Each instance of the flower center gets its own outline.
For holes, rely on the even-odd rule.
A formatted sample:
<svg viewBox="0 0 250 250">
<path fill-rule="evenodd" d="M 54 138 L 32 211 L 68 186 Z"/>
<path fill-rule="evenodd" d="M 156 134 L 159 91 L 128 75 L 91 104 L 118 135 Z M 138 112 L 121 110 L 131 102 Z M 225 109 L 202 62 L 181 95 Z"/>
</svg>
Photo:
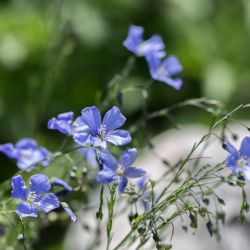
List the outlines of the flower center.
<svg viewBox="0 0 250 250">
<path fill-rule="evenodd" d="M 103 124 L 102 123 L 98 130 L 99 137 L 103 140 L 105 139 L 106 135 L 106 126 Z"/>
<path fill-rule="evenodd" d="M 160 77 L 167 77 L 168 75 L 165 68 L 162 66 L 158 68 L 157 71 L 157 75 Z"/>
<path fill-rule="evenodd" d="M 249 159 L 244 158 L 240 158 L 237 162 L 237 166 L 238 168 L 242 168 L 249 164 Z"/>
<path fill-rule="evenodd" d="M 35 192 L 30 192 L 28 196 L 27 201 L 29 203 L 33 203 L 35 200 L 37 196 Z"/>
<path fill-rule="evenodd" d="M 122 177 L 124 174 L 124 169 L 120 166 L 118 166 L 118 168 L 116 172 L 117 176 L 118 176 Z"/>
</svg>

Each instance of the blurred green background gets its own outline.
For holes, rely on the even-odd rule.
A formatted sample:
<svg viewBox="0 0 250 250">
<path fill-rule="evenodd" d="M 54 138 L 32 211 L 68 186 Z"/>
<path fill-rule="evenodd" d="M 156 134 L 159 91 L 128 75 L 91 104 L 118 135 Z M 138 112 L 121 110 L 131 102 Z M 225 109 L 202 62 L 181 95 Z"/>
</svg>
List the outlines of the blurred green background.
<svg viewBox="0 0 250 250">
<path fill-rule="evenodd" d="M 56 150 L 64 138 L 59 132 L 47 130 L 47 120 L 61 112 L 74 111 L 77 116 L 84 107 L 97 104 L 108 83 L 117 73 L 121 72 L 131 54 L 121 44 L 126 37 L 129 25 L 134 24 L 144 26 L 146 39 L 157 32 L 164 38 L 168 54 L 176 54 L 185 68 L 181 75 L 185 82 L 180 93 L 162 83 L 154 83 L 150 89 L 148 102 L 149 110 L 159 109 L 190 98 L 206 97 L 221 100 L 229 110 L 242 103 L 250 103 L 250 0 L 104 0 L 0 0 L 0 143 L 14 142 L 23 137 L 32 137 L 52 151 Z M 141 93 L 128 91 L 124 95 L 122 110 L 128 118 L 128 124 L 133 122 L 140 112 L 142 105 Z M 145 60 L 139 57 L 126 83 L 144 84 L 150 77 Z M 183 109 L 176 112 L 176 119 L 185 122 L 207 122 L 204 114 L 196 109 Z M 15 162 L 0 154 L 0 181 L 10 178 L 17 170 Z M 240 116 L 247 119 L 249 113 L 245 112 Z M 171 127 L 170 123 L 165 121 L 164 128 Z M 57 249 L 52 243 L 46 249 Z M 40 242 L 36 249 L 44 249 Z M 46 242 L 51 242 L 46 231 Z"/>
<path fill-rule="evenodd" d="M 47 130 L 47 120 L 61 112 L 73 111 L 77 114 L 85 107 L 96 103 L 109 80 L 117 73 L 121 71 L 131 53 L 122 46 L 122 42 L 126 38 L 129 25 L 136 24 L 144 27 L 146 39 L 154 33 L 160 34 L 164 39 L 168 53 L 177 55 L 184 67 L 182 75 L 184 82 L 182 90 L 178 92 L 161 83 L 156 83 L 152 86 L 148 103 L 150 110 L 168 106 L 182 100 L 204 96 L 221 100 L 227 105 L 229 109 L 241 103 L 246 103 L 250 101 L 250 53 L 249 49 L 250 39 L 250 0 L 140 0 L 56 0 L 52 1 L 44 0 L 0 0 L 0 143 L 14 142 L 23 137 L 33 137 L 52 151 L 56 149 L 63 137 L 56 132 Z M 123 112 L 129 117 L 136 116 L 141 107 L 141 100 L 136 93 L 131 92 L 124 96 Z M 150 77 L 144 59 L 137 59 L 135 67 L 127 81 L 142 83 Z M 7 179 L 16 169 L 15 164 L 4 156 L 0 155 L 1 164 L 0 179 Z M 186 117 L 191 122 L 197 120 L 199 113 L 185 111 L 176 113 L 180 117 Z"/>
</svg>

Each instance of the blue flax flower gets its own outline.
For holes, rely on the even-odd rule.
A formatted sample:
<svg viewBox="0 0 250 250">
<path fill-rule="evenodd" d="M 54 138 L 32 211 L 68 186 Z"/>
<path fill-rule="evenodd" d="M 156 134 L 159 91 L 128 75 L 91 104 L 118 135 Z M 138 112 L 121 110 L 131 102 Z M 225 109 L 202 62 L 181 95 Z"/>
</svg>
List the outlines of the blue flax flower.
<svg viewBox="0 0 250 250">
<path fill-rule="evenodd" d="M 162 56 L 156 53 L 149 53 L 146 57 L 146 59 L 148 63 L 149 68 L 151 77 L 155 80 L 157 80 L 165 83 L 178 90 L 181 88 L 182 84 L 182 79 L 178 78 L 173 77 L 180 72 L 182 71 L 182 66 L 179 62 L 177 58 L 174 56 L 170 56 L 165 59 L 162 60 Z"/>
<path fill-rule="evenodd" d="M 243 140 L 239 151 L 238 152 L 234 146 L 233 146 L 228 142 L 226 142 L 226 150 L 231 154 L 227 157 L 226 161 L 226 164 L 232 169 L 235 174 L 241 173 L 244 177 L 246 180 L 250 180 L 250 137 L 245 137 Z"/>
<path fill-rule="evenodd" d="M 88 133 L 91 137 L 87 137 L 86 134 L 82 133 L 77 136 L 75 136 L 74 141 L 82 145 L 86 145 L 86 143 L 91 143 L 95 147 L 99 147 L 106 148 L 108 142 L 113 144 L 117 146 L 122 146 L 130 143 L 132 139 L 130 135 L 127 131 L 119 129 L 125 122 L 126 120 L 125 116 L 121 113 L 118 107 L 114 107 L 105 113 L 104 117 L 102 122 L 100 113 L 98 109 L 94 106 L 88 107 L 82 110 L 82 118 L 83 122 L 87 125 L 88 129 Z"/>
<path fill-rule="evenodd" d="M 152 52 L 156 52 L 163 56 L 166 53 L 162 50 L 164 50 L 165 46 L 163 42 L 161 37 L 158 35 L 154 35 L 150 38 L 147 40 L 143 41 L 143 35 L 144 31 L 143 27 L 134 25 L 131 25 L 129 28 L 128 35 L 126 39 L 123 43 L 124 46 L 129 50 L 138 56 L 145 56 L 149 53 Z"/>
<path fill-rule="evenodd" d="M 73 119 L 74 115 L 73 112 L 68 112 L 60 114 L 56 117 L 51 118 L 48 122 L 48 128 L 51 129 L 57 130 L 64 134 L 73 136 L 79 133 L 84 132 L 86 131 L 87 127 L 85 123 L 83 121 L 81 117 L 77 117 L 74 121 Z"/>
<path fill-rule="evenodd" d="M 118 181 L 118 186 L 119 192 L 124 192 L 128 182 L 128 178 L 137 178 L 141 177 L 147 173 L 144 169 L 132 166 L 131 166 L 134 162 L 136 158 L 137 154 L 137 152 L 135 148 L 129 148 L 123 152 L 118 162 L 116 160 L 109 152 L 105 149 L 100 153 L 99 158 L 103 165 L 103 170 L 98 173 L 96 177 L 96 181 L 103 183 L 109 183 L 114 181 Z"/>
<path fill-rule="evenodd" d="M 29 190 L 26 186 L 22 176 L 19 175 L 12 178 L 12 189 L 11 193 L 12 197 L 16 198 L 21 200 L 16 208 L 16 212 L 21 218 L 28 217 L 38 217 L 38 209 L 40 208 L 43 212 L 47 213 L 54 209 L 59 208 L 60 204 L 55 194 L 47 192 L 51 189 L 51 185 L 47 176 L 43 174 L 35 174 L 30 177 L 29 184 Z M 71 216 L 72 210 L 70 214 L 65 210 L 73 221 L 75 218 Z"/>
<path fill-rule="evenodd" d="M 33 169 L 37 163 L 39 163 L 43 166 L 45 166 L 49 164 L 48 158 L 51 154 L 48 150 L 43 147 L 38 146 L 36 141 L 32 139 L 28 138 L 25 138 L 20 140 L 14 145 L 10 143 L 8 143 L 0 145 L 0 151 L 10 158 L 18 159 L 17 160 L 17 166 L 21 169 L 26 170 L 24 171 L 29 171 Z"/>
</svg>

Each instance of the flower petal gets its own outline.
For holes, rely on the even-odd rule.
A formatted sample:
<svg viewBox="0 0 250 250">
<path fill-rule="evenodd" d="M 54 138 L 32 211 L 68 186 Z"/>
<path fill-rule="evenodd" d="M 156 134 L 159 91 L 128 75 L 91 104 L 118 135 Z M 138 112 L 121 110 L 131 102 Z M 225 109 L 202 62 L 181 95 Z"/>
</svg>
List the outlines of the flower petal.
<svg viewBox="0 0 250 250">
<path fill-rule="evenodd" d="M 237 150 L 236 149 L 233 145 L 228 142 L 230 141 L 226 141 L 225 144 L 225 148 L 234 158 L 238 159 L 239 155 Z"/>
<path fill-rule="evenodd" d="M 89 131 L 89 128 L 88 127 L 83 120 L 82 116 L 79 116 L 79 118 L 78 116 L 72 124 L 72 134 L 76 134 L 85 132 Z"/>
<path fill-rule="evenodd" d="M 22 218 L 27 217 L 37 217 L 38 213 L 38 210 L 35 204 L 26 202 L 22 201 L 24 202 L 19 203 L 16 209 L 16 213 Z"/>
<path fill-rule="evenodd" d="M 70 217 L 73 222 L 76 222 L 77 220 L 77 218 L 73 212 L 69 207 L 64 207 L 63 205 L 63 207 L 65 211 Z"/>
<path fill-rule="evenodd" d="M 90 107 L 88 107 L 84 109 L 81 111 L 82 117 L 83 122 L 88 126 L 93 136 L 98 134 L 98 129 L 100 128 L 101 122 L 101 116 L 99 110 L 94 106 Z"/>
<path fill-rule="evenodd" d="M 116 131 L 109 132 L 106 137 L 106 140 L 111 143 L 112 143 L 117 146 L 122 146 L 127 144 L 131 142 L 132 140 L 130 133 L 125 130 L 114 130 Z"/>
<path fill-rule="evenodd" d="M 92 147 L 88 148 L 81 148 L 79 151 L 81 155 L 83 155 L 87 163 L 94 168 L 98 168 L 99 166 L 99 164 L 97 160 L 97 156 L 94 148 Z"/>
<path fill-rule="evenodd" d="M 28 190 L 23 179 L 21 175 L 18 175 L 13 177 L 11 182 L 12 188 L 12 189 L 11 193 L 12 197 L 17 198 L 24 200 L 26 200 L 28 196 Z"/>
<path fill-rule="evenodd" d="M 57 116 L 57 119 L 60 120 L 65 121 L 71 123 L 73 120 L 74 113 L 70 111 L 71 112 L 68 112 L 62 113 Z"/>
<path fill-rule="evenodd" d="M 103 120 L 103 124 L 105 125 L 106 129 L 106 133 L 107 133 L 121 127 L 125 122 L 126 120 L 125 116 L 121 113 L 119 108 L 114 106 L 113 108 L 106 112 L 106 113 Z"/>
<path fill-rule="evenodd" d="M 52 129 L 60 131 L 61 133 L 70 135 L 71 133 L 71 128 L 70 124 L 66 121 L 62 120 L 59 120 L 55 118 L 53 118 L 48 121 L 48 126 L 47 124 L 48 129 Z"/>
<path fill-rule="evenodd" d="M 243 156 L 247 158 L 249 158 L 250 156 L 250 137 L 245 137 L 242 142 L 241 144 L 240 151 L 239 151 L 241 156 Z"/>
<path fill-rule="evenodd" d="M 36 174 L 30 177 L 30 179 L 29 184 L 30 182 L 30 191 L 35 193 L 40 194 L 44 193 L 50 190 L 51 189 L 51 185 L 47 176 L 43 174 Z"/>
<path fill-rule="evenodd" d="M 131 166 L 129 165 L 133 164 L 136 159 L 137 153 L 137 152 L 136 148 L 129 148 L 123 152 L 119 160 L 119 164 L 123 167 L 125 168 Z"/>
<path fill-rule="evenodd" d="M 158 70 L 161 65 L 161 57 L 155 52 L 153 53 L 151 53 L 147 54 L 146 59 L 147 62 L 149 67 L 150 73 L 152 78 L 155 79 L 157 70 Z"/>
<path fill-rule="evenodd" d="M 61 179 L 56 177 L 54 177 L 51 182 L 53 185 L 62 187 L 64 190 L 68 191 L 72 191 L 73 189 L 68 183 Z"/>
<path fill-rule="evenodd" d="M 137 186 L 139 189 L 139 190 L 145 187 L 148 182 L 149 178 L 149 174 L 145 174 L 144 176 L 140 178 L 137 182 Z"/>
<path fill-rule="evenodd" d="M 237 165 L 237 158 L 235 158 L 235 157 L 231 155 L 232 156 L 229 156 L 226 160 L 226 162 L 227 166 L 231 168 L 234 172 L 236 175 L 239 171 L 239 169 Z"/>
<path fill-rule="evenodd" d="M 85 146 L 85 145 L 90 143 L 90 140 L 91 136 L 89 134 L 85 133 L 78 133 L 73 135 L 73 140 L 80 145 Z"/>
<path fill-rule="evenodd" d="M 180 78 L 176 78 L 174 79 L 169 77 L 163 78 L 159 77 L 158 79 L 155 79 L 161 81 L 176 89 L 176 90 L 180 90 L 180 89 L 182 86 L 183 82 Z"/>
<path fill-rule="evenodd" d="M 116 160 L 108 150 L 104 149 L 103 149 L 101 153 L 99 155 L 99 160 L 102 162 L 103 166 L 113 171 L 114 173 L 117 169 L 117 162 Z"/>
<path fill-rule="evenodd" d="M 131 25 L 129 28 L 128 35 L 126 39 L 124 40 L 123 45 L 129 50 L 136 54 L 138 49 L 139 44 L 142 42 L 142 36 L 144 31 L 143 27 L 134 25 Z"/>
<path fill-rule="evenodd" d="M 161 57 L 165 55 L 165 51 L 164 53 L 163 50 L 165 47 L 165 45 L 162 39 L 159 35 L 153 35 L 152 37 L 148 39 L 141 43 L 138 47 L 137 54 L 143 56 L 145 56 L 150 53 L 156 53 L 161 52 L 157 55 L 161 55 Z"/>
<path fill-rule="evenodd" d="M 58 200 L 55 194 L 51 193 L 49 193 L 42 196 L 38 197 L 38 199 L 36 199 L 35 204 L 37 204 L 42 210 L 42 211 L 46 213 L 49 212 L 54 209 L 58 208 L 60 205 Z"/>
<path fill-rule="evenodd" d="M 67 134 L 71 134 L 71 124 L 73 120 L 73 116 L 74 116 L 73 112 L 68 112 L 57 115 L 59 116 L 53 118 L 48 121 L 48 128 L 50 129 L 54 129 L 60 131 L 62 133 Z"/>
<path fill-rule="evenodd" d="M 120 193 L 124 192 L 125 189 L 127 185 L 128 181 L 128 179 L 124 176 L 120 177 L 119 180 L 118 189 Z"/>
<path fill-rule="evenodd" d="M 168 58 L 163 61 L 163 65 L 170 76 L 174 75 L 182 71 L 183 68 L 178 59 L 176 56 L 169 56 Z"/>
<path fill-rule="evenodd" d="M 144 169 L 135 167 L 129 167 L 124 170 L 124 174 L 126 177 L 135 178 L 141 177 L 146 174 L 146 171 Z"/>
<path fill-rule="evenodd" d="M 4 153 L 7 157 L 12 158 L 17 158 L 17 153 L 13 145 L 14 144 L 8 143 L 0 145 L 0 152 Z"/>
<path fill-rule="evenodd" d="M 107 168 L 104 168 L 103 170 L 99 172 L 96 176 L 96 181 L 98 182 L 105 183 L 109 183 L 115 180 L 116 180 L 117 177 L 116 177 L 115 173 L 111 170 Z"/>
<path fill-rule="evenodd" d="M 28 138 L 24 138 L 20 140 L 16 143 L 15 148 L 18 149 L 32 149 L 37 147 L 37 143 L 34 139 Z"/>
</svg>

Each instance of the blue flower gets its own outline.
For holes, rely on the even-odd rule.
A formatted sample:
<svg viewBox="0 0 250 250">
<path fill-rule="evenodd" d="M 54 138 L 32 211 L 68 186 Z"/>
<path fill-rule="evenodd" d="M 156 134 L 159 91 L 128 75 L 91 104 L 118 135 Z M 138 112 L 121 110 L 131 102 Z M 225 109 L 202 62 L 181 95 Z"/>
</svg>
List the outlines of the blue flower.
<svg viewBox="0 0 250 250">
<path fill-rule="evenodd" d="M 22 176 L 18 175 L 13 177 L 11 182 L 12 188 L 11 194 L 13 198 L 16 198 L 22 200 L 18 204 L 16 208 L 16 212 L 21 218 L 28 217 L 38 217 L 38 209 L 40 208 L 43 212 L 47 213 L 61 206 L 55 194 L 47 192 L 51 189 L 51 185 L 47 176 L 43 174 L 35 174 L 30 177 L 29 184 L 29 190 L 26 186 Z M 72 211 L 68 212 L 65 210 L 74 222 L 75 221 L 75 217 Z"/>
<path fill-rule="evenodd" d="M 57 130 L 64 134 L 71 135 L 75 135 L 82 132 L 85 132 L 87 128 L 86 124 L 83 122 L 81 117 L 76 118 L 74 122 L 73 120 L 73 116 L 74 116 L 73 112 L 68 112 L 60 114 L 55 118 L 56 117 L 51 118 L 48 122 L 48 128 L 51 129 Z"/>
<path fill-rule="evenodd" d="M 159 54 L 155 53 L 149 53 L 146 57 L 146 59 L 148 63 L 149 68 L 151 77 L 155 80 L 157 80 L 165 83 L 178 90 L 181 88 L 182 84 L 182 80 L 179 78 L 174 78 L 175 75 L 182 71 L 182 66 L 179 62 L 177 58 L 174 56 L 170 56 L 163 60 L 162 61 L 162 57 Z"/>
<path fill-rule="evenodd" d="M 231 154 L 227 157 L 226 161 L 226 164 L 232 169 L 235 174 L 241 173 L 244 177 L 246 180 L 250 180 L 250 137 L 245 137 L 242 142 L 241 145 L 239 152 L 238 152 L 236 148 L 227 141 L 226 144 L 226 150 Z"/>
<path fill-rule="evenodd" d="M 47 176 L 42 174 L 37 174 L 32 176 L 31 175 L 29 182 L 30 186 L 30 190 L 28 190 L 22 177 L 19 175 L 12 178 L 12 189 L 11 193 L 12 197 L 16 198 L 22 201 L 17 205 L 16 212 L 21 218 L 26 217 L 38 217 L 38 208 L 39 208 L 46 213 L 60 206 L 59 202 L 55 194 L 51 193 L 47 193 L 51 188 L 49 180 Z"/>
<path fill-rule="evenodd" d="M 103 170 L 98 173 L 96 177 L 96 181 L 103 183 L 109 183 L 114 181 L 118 181 L 118 186 L 119 192 L 124 192 L 128 182 L 128 178 L 138 178 L 144 176 L 147 172 L 141 168 L 131 166 L 134 162 L 136 158 L 137 154 L 137 150 L 134 148 L 129 148 L 123 152 L 118 162 L 116 160 L 105 148 L 99 155 L 99 158 L 103 165 Z"/>
<path fill-rule="evenodd" d="M 82 118 L 83 122 L 87 125 L 88 129 L 88 133 L 90 134 L 90 137 L 87 136 L 87 134 L 82 133 L 74 137 L 74 141 L 82 145 L 86 145 L 87 143 L 91 143 L 95 147 L 99 147 L 106 148 L 108 142 L 113 144 L 117 146 L 122 146 L 130 143 L 132 139 L 128 131 L 118 129 L 125 123 L 126 119 L 120 111 L 118 107 L 114 107 L 105 113 L 105 114 L 102 122 L 101 117 L 99 110 L 94 106 L 92 107 L 88 107 L 82 110 Z"/>
<path fill-rule="evenodd" d="M 34 140 L 29 138 L 25 138 L 18 141 L 15 146 L 13 144 L 9 143 L 4 144 L 0 145 L 0 151 L 10 158 L 18 159 L 17 160 L 17 166 L 21 169 L 26 170 L 24 171 L 29 171 L 33 169 L 37 163 L 39 163 L 43 166 L 47 166 L 49 163 L 48 158 L 51 154 L 48 150 L 43 147 L 38 147 L 37 142 Z"/>
<path fill-rule="evenodd" d="M 149 53 L 152 52 L 156 52 L 163 56 L 166 54 L 163 50 L 165 47 L 161 37 L 157 35 L 153 35 L 152 37 L 147 40 L 143 41 L 143 38 L 142 38 L 144 30 L 142 26 L 131 25 L 129 28 L 128 35 L 126 39 L 123 43 L 124 46 L 129 50 L 138 56 L 145 56 Z"/>
</svg>

